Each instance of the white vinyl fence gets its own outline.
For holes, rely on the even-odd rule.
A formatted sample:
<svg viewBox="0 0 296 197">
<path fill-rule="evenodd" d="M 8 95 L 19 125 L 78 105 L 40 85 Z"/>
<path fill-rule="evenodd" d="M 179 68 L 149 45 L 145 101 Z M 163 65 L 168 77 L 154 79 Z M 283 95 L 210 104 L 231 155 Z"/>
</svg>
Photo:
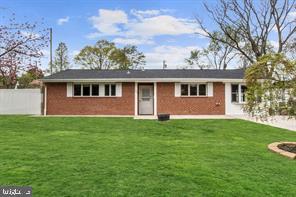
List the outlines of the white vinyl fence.
<svg viewBox="0 0 296 197">
<path fill-rule="evenodd" d="M 42 95 L 40 89 L 0 89 L 0 114 L 35 114 L 40 115 L 41 113 Z"/>
</svg>

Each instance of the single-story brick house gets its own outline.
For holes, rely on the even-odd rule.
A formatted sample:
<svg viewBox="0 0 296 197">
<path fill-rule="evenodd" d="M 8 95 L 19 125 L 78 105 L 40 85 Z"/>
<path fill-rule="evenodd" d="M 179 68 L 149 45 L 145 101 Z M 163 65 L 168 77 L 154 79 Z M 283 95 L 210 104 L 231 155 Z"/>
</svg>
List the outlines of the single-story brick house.
<svg viewBox="0 0 296 197">
<path fill-rule="evenodd" d="M 244 70 L 240 69 L 226 70 L 201 70 L 193 69 L 189 70 L 177 69 L 118 70 L 93 70 L 69 69 L 46 77 L 42 80 L 44 84 L 44 115 L 130 115 L 134 116 L 145 115 L 156 115 L 160 113 L 168 113 L 172 115 L 230 115 L 243 113 L 242 106 L 245 101 L 245 93 L 246 87 L 244 83 Z"/>
</svg>

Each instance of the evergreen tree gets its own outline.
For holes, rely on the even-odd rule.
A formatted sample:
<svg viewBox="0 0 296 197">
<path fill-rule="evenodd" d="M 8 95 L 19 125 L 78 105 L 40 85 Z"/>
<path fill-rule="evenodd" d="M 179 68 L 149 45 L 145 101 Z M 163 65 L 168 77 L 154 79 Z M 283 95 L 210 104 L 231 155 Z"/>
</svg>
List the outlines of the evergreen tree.
<svg viewBox="0 0 296 197">
<path fill-rule="evenodd" d="M 65 43 L 61 42 L 62 43 L 59 43 L 58 47 L 55 51 L 55 57 L 53 63 L 53 71 L 54 73 L 62 71 L 68 69 L 70 65 L 68 58 L 68 49 Z"/>
</svg>

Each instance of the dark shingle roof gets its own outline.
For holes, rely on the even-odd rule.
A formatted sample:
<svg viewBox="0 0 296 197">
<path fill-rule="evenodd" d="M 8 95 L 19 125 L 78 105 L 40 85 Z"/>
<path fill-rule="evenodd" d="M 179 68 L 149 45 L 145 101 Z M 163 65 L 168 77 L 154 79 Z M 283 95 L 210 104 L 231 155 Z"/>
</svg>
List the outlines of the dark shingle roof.
<svg viewBox="0 0 296 197">
<path fill-rule="evenodd" d="M 196 69 L 157 69 L 135 70 L 98 70 L 76 69 L 70 69 L 42 78 L 45 80 L 50 80 L 85 79 L 132 79 L 143 78 L 147 79 L 151 78 L 207 78 L 230 79 L 244 79 L 244 70 L 242 69 L 217 70 L 211 69 L 200 70 Z"/>
</svg>

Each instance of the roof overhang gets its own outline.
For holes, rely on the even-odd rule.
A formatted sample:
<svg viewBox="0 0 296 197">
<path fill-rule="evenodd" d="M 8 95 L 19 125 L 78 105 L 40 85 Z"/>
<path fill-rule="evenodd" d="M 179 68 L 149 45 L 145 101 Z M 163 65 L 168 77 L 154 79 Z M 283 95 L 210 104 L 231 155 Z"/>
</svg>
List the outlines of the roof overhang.
<svg viewBox="0 0 296 197">
<path fill-rule="evenodd" d="M 95 78 L 93 79 L 42 79 L 43 82 L 48 83 L 67 82 L 80 82 L 85 83 L 90 82 L 88 83 L 94 82 L 92 83 L 99 82 L 182 82 L 180 83 L 185 82 L 243 82 L 246 80 L 242 79 L 231 79 L 211 78 L 104 78 L 106 79 L 102 78 L 98 79 L 99 78 Z"/>
</svg>

